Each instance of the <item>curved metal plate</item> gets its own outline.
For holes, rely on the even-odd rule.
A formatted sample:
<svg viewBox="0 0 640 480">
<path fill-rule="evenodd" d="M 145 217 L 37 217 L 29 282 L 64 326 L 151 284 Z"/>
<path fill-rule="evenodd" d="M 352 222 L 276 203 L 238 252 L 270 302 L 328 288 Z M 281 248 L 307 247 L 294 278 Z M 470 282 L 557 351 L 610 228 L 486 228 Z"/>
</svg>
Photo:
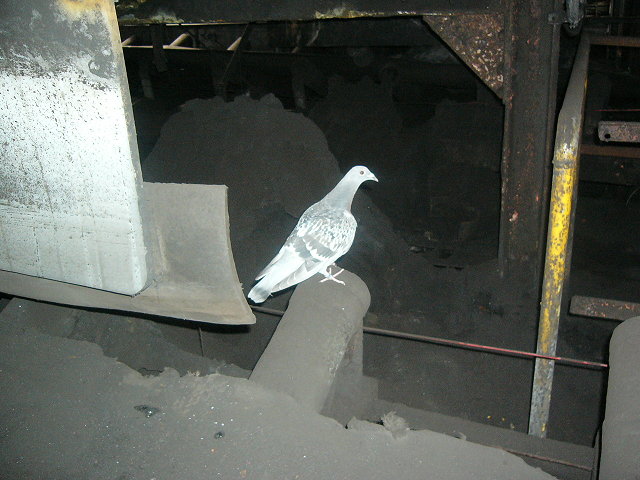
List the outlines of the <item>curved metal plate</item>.
<svg viewBox="0 0 640 480">
<path fill-rule="evenodd" d="M 144 218 L 147 224 L 149 254 L 156 269 L 151 285 L 133 297 L 0 270 L 0 290 L 13 295 L 79 306 L 104 308 L 145 313 L 203 322 L 225 324 L 254 324 L 255 318 L 243 294 L 236 271 L 230 244 L 226 186 L 144 183 Z"/>
</svg>

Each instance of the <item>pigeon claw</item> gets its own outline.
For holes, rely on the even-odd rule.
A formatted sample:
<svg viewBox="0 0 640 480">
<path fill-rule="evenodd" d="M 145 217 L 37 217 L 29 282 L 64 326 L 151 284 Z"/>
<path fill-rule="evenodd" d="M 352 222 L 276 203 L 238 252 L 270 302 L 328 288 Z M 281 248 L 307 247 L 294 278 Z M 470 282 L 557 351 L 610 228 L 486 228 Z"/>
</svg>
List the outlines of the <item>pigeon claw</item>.
<svg viewBox="0 0 640 480">
<path fill-rule="evenodd" d="M 333 281 L 340 284 L 345 285 L 345 281 L 337 280 L 336 277 L 344 271 L 344 269 L 340 269 L 337 273 L 333 274 L 332 274 L 330 265 L 323 274 L 325 277 L 324 279 L 320 280 L 320 283 L 323 283 L 329 280 Z"/>
</svg>

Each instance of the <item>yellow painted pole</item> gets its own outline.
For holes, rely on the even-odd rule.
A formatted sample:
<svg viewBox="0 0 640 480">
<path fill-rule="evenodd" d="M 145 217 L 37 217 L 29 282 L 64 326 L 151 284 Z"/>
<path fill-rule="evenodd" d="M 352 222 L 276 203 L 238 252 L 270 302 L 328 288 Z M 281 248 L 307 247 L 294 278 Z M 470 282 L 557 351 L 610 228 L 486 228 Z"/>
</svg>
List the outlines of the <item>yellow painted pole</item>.
<svg viewBox="0 0 640 480">
<path fill-rule="evenodd" d="M 568 269 L 567 260 L 570 248 L 569 241 L 573 221 L 579 162 L 579 147 L 581 138 L 583 113 L 589 50 L 588 39 L 583 35 L 574 65 L 566 95 L 558 120 L 555 144 L 547 240 L 538 334 L 537 353 L 547 355 L 555 355 L 556 349 L 563 287 Z M 529 425 L 529 434 L 546 438 L 553 380 L 554 360 L 536 359 L 532 392 Z"/>
</svg>

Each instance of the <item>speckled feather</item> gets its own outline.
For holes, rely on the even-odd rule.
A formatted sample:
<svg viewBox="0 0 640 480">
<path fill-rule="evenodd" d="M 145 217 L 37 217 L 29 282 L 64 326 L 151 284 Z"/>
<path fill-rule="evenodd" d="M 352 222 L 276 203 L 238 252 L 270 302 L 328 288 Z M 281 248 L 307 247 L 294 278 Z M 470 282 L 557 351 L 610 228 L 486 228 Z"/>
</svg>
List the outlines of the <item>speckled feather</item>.
<svg viewBox="0 0 640 480">
<path fill-rule="evenodd" d="M 320 201 L 307 209 L 300 218 L 296 226 L 277 255 L 257 277 L 258 282 L 247 296 L 256 303 L 261 303 L 273 292 L 279 291 L 301 282 L 319 272 L 326 275 L 325 270 L 349 250 L 354 240 L 357 223 L 350 211 L 351 202 L 360 184 L 367 180 L 378 180 L 366 167 L 353 167 L 330 193 Z"/>
</svg>

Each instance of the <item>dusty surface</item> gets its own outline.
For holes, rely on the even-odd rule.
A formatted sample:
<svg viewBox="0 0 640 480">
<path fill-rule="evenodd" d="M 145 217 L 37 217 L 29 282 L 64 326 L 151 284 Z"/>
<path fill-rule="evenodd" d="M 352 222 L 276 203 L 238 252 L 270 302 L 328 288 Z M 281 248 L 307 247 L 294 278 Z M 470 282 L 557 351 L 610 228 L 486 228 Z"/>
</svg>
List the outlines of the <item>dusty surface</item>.
<svg viewBox="0 0 640 480">
<path fill-rule="evenodd" d="M 0 316 L 0 389 L 7 394 L 1 396 L 0 462 L 4 478 L 91 479 L 259 478 L 265 479 L 460 478 L 553 478 L 507 453 L 434 432 L 404 432 L 396 438 L 384 426 L 358 421 L 350 422 L 349 430 L 332 420 L 302 408 L 290 397 L 260 388 L 251 381 L 214 374 L 203 377 L 192 375 L 179 376 L 175 370 L 168 369 L 159 376 L 145 377 L 113 359 L 105 357 L 95 344 L 43 334 L 16 320 L 9 307 Z M 14 300 L 18 311 L 21 301 Z"/>
<path fill-rule="evenodd" d="M 14 302 L 1 313 L 24 327 L 28 327 L 48 335 L 93 343 L 99 346 L 105 355 L 116 359 L 143 375 L 158 375 L 167 367 L 174 369 L 181 375 L 198 372 L 203 375 L 216 373 L 247 378 L 250 372 L 223 360 L 228 356 L 224 346 L 215 349 L 211 342 L 199 342 L 205 339 L 198 330 L 186 322 L 150 316 L 144 317 L 135 317 L 119 312 L 113 312 L 79 309 L 39 302 L 23 300 L 19 302 Z"/>
</svg>

